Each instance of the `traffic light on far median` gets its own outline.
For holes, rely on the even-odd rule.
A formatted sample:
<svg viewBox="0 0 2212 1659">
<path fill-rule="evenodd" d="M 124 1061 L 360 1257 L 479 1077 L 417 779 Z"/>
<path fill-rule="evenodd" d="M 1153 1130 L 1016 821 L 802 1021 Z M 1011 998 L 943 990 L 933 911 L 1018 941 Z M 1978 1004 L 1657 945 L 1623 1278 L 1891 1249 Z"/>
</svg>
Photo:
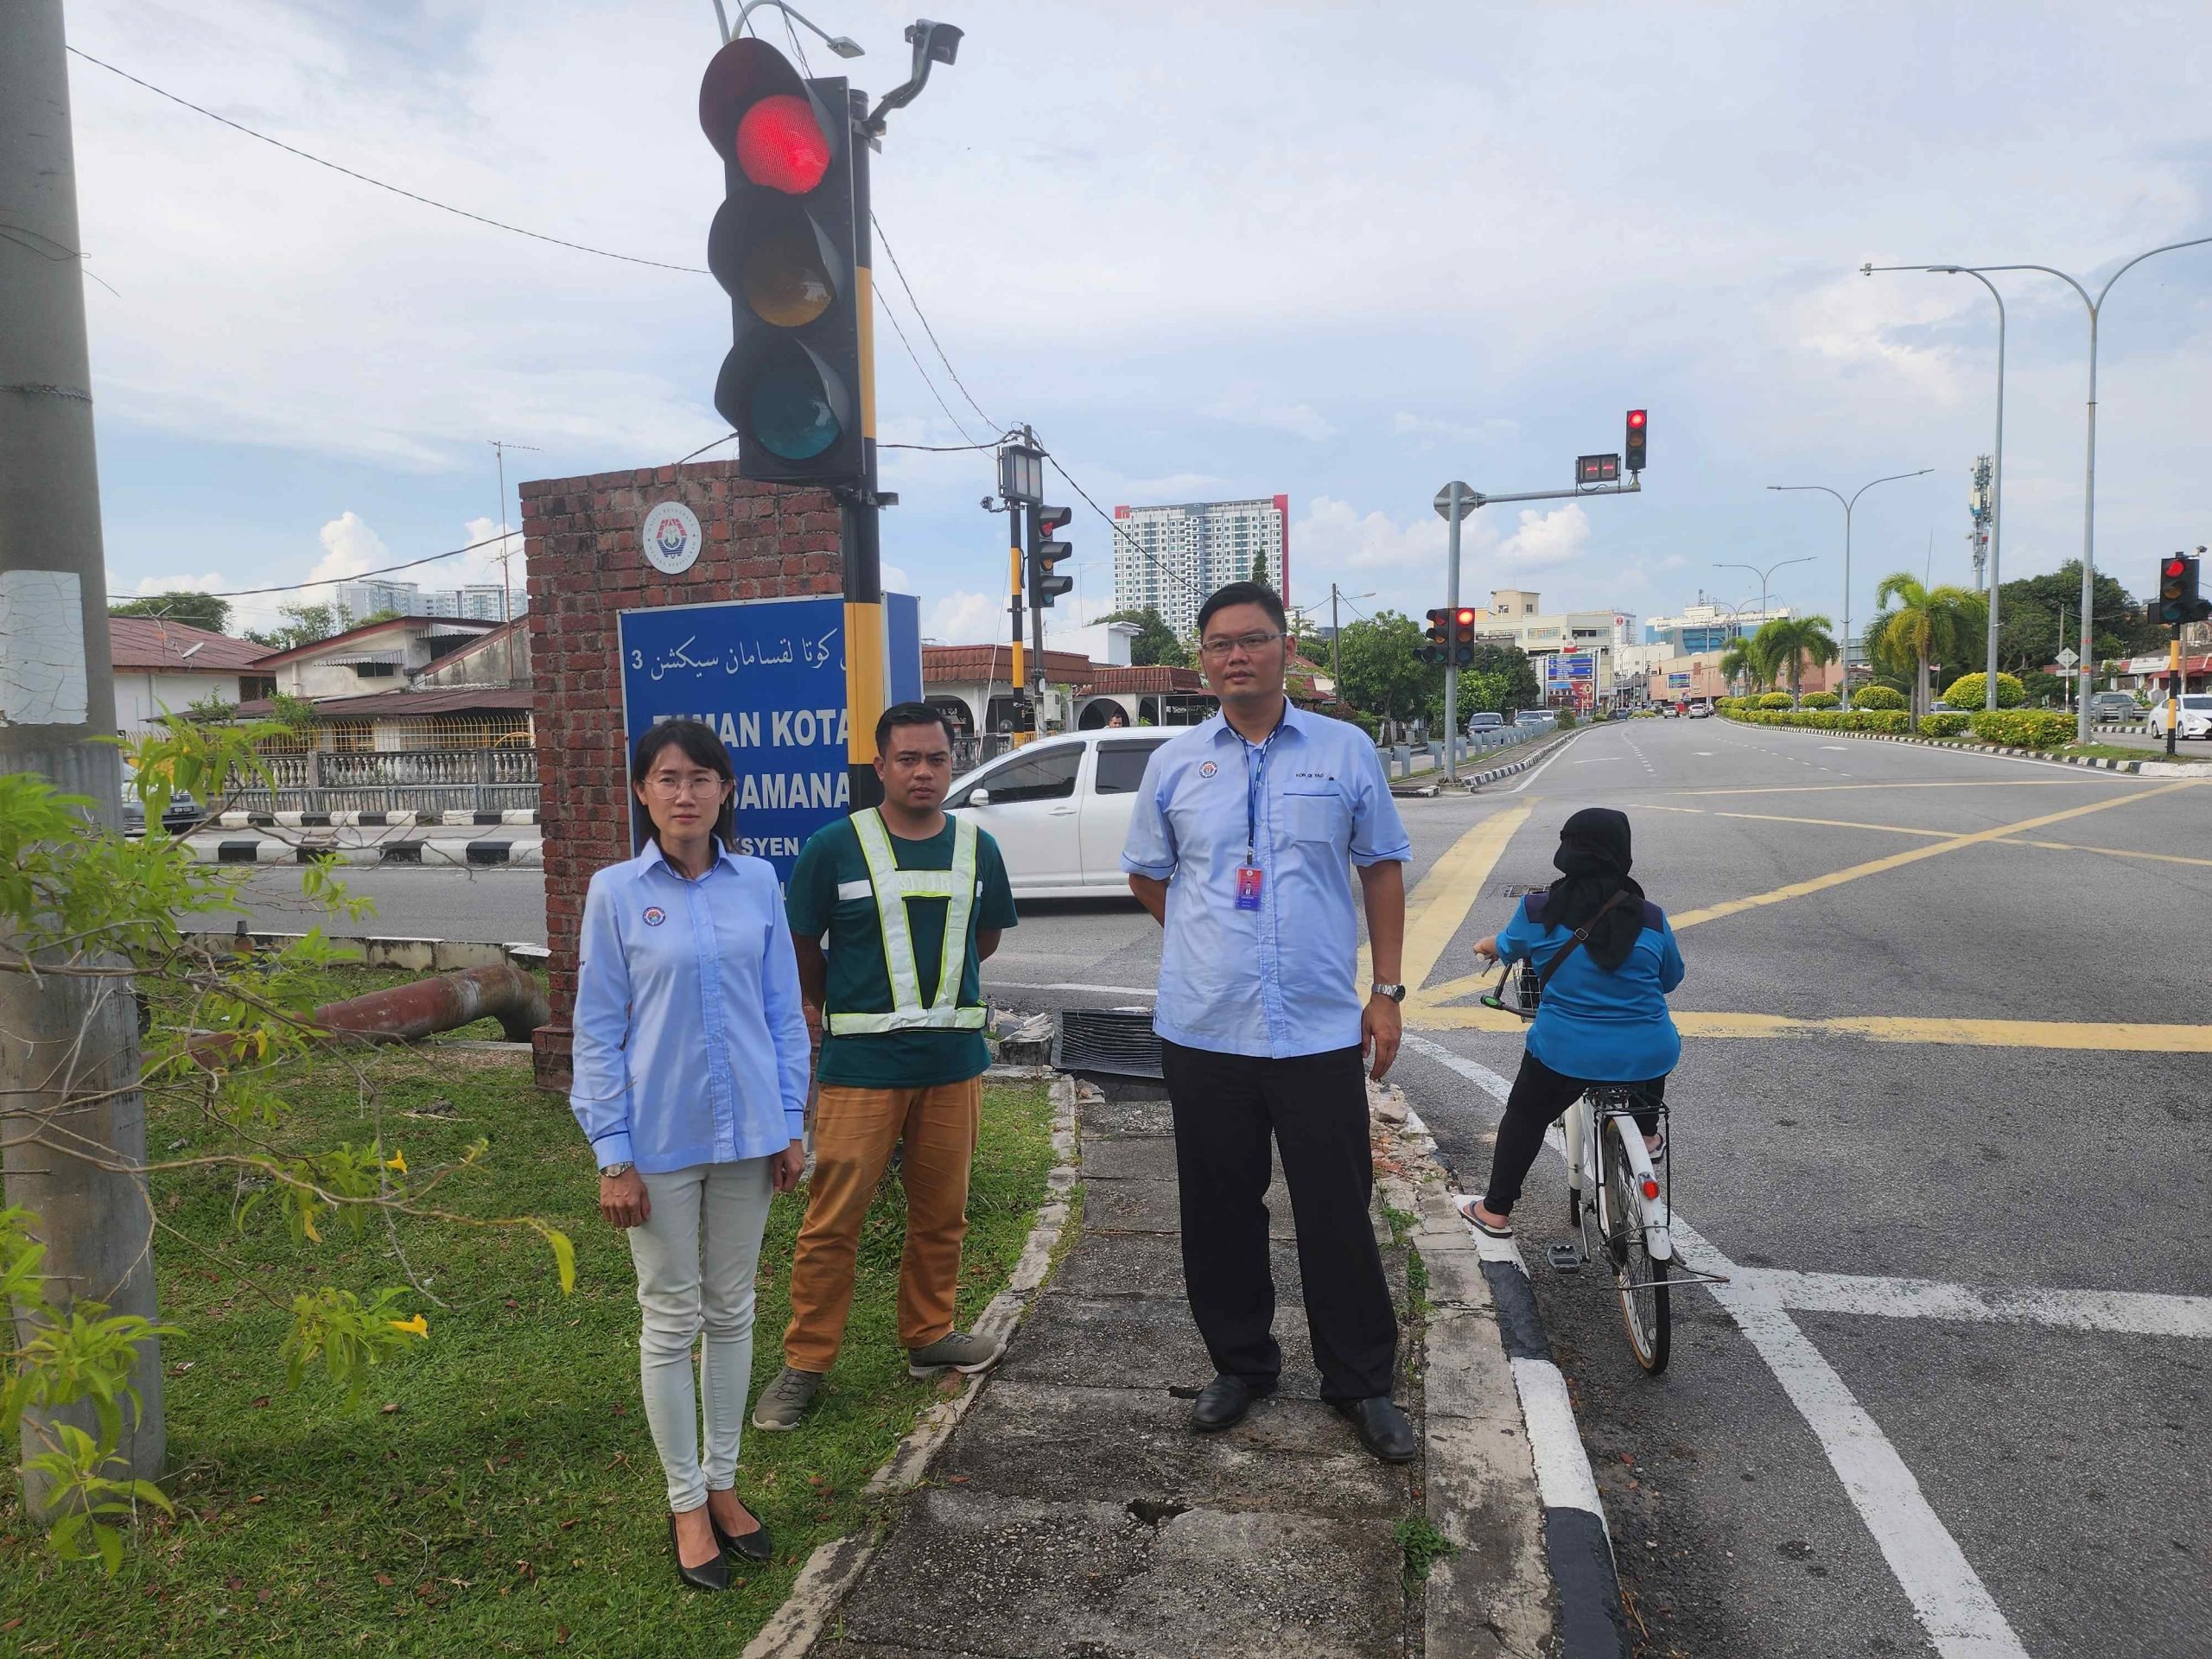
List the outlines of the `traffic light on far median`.
<svg viewBox="0 0 2212 1659">
<path fill-rule="evenodd" d="M 1072 509 L 1064 506 L 1040 505 L 1033 510 L 1030 516 L 1029 560 L 1029 588 L 1032 604 L 1039 607 L 1051 607 L 1057 597 L 1071 591 L 1074 584 L 1072 576 L 1054 574 L 1055 567 L 1070 556 L 1073 549 L 1069 542 L 1052 538 L 1070 522 Z"/>
<path fill-rule="evenodd" d="M 842 78 L 803 80 L 780 53 L 756 38 L 742 36 L 726 44 L 708 64 L 699 95 L 700 124 L 725 165 L 726 200 L 714 217 L 708 249 L 709 266 L 732 298 L 734 342 L 717 378 L 714 405 L 739 435 L 739 473 L 746 479 L 828 485 L 857 483 L 865 477 L 864 442 L 871 422 L 865 357 L 867 275 L 857 257 L 850 112 Z"/>
<path fill-rule="evenodd" d="M 1460 668 L 1469 667 L 1474 660 L 1476 612 L 1471 608 L 1463 607 L 1452 613 L 1452 627 L 1449 665 Z"/>
<path fill-rule="evenodd" d="M 2200 560 L 2177 552 L 2161 561 L 2156 599 L 2151 610 L 2154 620 L 2164 626 L 2179 626 L 2204 620 L 2212 613 L 2212 603 L 2200 596 Z"/>
<path fill-rule="evenodd" d="M 1453 613 L 1448 607 L 1429 609 L 1426 613 L 1427 626 L 1424 636 L 1424 643 L 1416 654 L 1423 664 L 1442 666 L 1449 663 Z"/>
<path fill-rule="evenodd" d="M 1646 466 L 1648 425 L 1647 410 L 1638 409 L 1627 411 L 1625 431 L 1624 464 L 1630 474 L 1639 474 Z"/>
</svg>

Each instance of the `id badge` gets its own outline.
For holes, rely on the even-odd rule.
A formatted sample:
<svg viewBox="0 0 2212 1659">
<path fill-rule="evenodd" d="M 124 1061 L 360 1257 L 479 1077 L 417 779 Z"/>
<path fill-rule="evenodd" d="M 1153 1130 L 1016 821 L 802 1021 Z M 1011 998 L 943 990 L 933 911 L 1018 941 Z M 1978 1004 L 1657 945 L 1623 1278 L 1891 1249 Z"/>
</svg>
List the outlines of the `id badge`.
<svg viewBox="0 0 2212 1659">
<path fill-rule="evenodd" d="M 1260 908 L 1264 877 L 1261 868 L 1248 866 L 1239 868 L 1236 873 L 1235 906 L 1241 911 L 1256 911 Z"/>
</svg>

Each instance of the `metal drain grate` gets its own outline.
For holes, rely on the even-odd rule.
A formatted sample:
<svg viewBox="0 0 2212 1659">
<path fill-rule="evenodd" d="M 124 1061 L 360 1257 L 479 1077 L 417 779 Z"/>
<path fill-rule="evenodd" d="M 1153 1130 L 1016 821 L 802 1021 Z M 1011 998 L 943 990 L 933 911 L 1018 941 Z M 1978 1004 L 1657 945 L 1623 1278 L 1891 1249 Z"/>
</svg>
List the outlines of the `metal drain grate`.
<svg viewBox="0 0 2212 1659">
<path fill-rule="evenodd" d="M 1053 1066 L 1065 1071 L 1092 1071 L 1158 1080 L 1163 1077 L 1159 1039 L 1153 1031 L 1149 1010 L 1114 1009 L 1110 1010 L 1071 1009 L 1060 1013 L 1052 1058 Z"/>
<path fill-rule="evenodd" d="M 1497 885 L 1491 889 L 1492 896 L 1503 898 L 1519 898 L 1548 891 L 1550 882 L 1531 885 L 1508 882 Z"/>
</svg>

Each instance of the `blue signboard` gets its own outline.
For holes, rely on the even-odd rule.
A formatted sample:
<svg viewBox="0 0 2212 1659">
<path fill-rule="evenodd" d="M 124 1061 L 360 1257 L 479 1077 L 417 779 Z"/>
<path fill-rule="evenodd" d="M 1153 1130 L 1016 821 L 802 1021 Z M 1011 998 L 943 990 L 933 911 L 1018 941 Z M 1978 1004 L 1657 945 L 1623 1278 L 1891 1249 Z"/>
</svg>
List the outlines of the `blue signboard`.
<svg viewBox="0 0 2212 1659">
<path fill-rule="evenodd" d="M 1548 682 L 1562 683 L 1591 680 L 1593 675 L 1594 659 L 1587 654 L 1555 653 L 1546 658 L 1545 677 Z"/>
<path fill-rule="evenodd" d="M 696 719 L 716 730 L 728 751 L 738 783 L 734 811 L 740 850 L 768 859 L 785 881 L 807 837 L 849 809 L 844 601 L 833 595 L 626 610 L 618 616 L 626 752 L 654 724 L 673 718 Z M 886 601 L 887 696 L 891 701 L 918 700 L 921 693 L 918 604 L 910 595 L 889 595 Z"/>
</svg>

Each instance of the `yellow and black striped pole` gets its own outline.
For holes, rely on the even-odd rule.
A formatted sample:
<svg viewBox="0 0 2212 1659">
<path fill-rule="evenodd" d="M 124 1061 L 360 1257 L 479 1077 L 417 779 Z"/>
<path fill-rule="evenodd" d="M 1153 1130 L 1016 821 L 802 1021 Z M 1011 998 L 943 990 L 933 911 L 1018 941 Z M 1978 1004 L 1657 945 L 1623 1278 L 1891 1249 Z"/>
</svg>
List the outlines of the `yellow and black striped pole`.
<svg viewBox="0 0 2212 1659">
<path fill-rule="evenodd" d="M 880 803 L 882 787 L 873 766 L 876 757 L 875 726 L 886 706 L 885 633 L 879 518 L 873 317 L 872 233 L 866 95 L 854 91 L 850 97 L 855 306 L 858 332 L 859 414 L 864 474 L 859 486 L 840 491 L 845 613 L 849 810 L 857 810 Z"/>
</svg>

